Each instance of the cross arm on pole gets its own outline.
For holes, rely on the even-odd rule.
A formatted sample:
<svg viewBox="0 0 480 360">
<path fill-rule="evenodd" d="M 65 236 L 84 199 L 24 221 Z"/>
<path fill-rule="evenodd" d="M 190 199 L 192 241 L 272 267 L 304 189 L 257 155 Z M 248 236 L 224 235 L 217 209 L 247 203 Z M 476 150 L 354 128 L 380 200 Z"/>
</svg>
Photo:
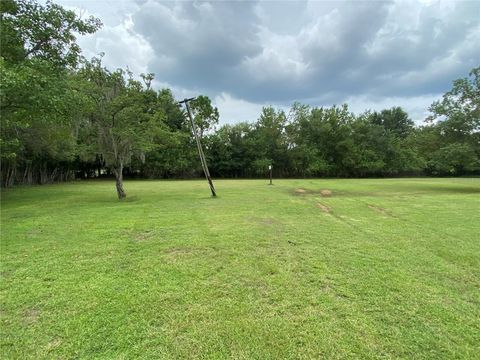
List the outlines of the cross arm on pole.
<svg viewBox="0 0 480 360">
<path fill-rule="evenodd" d="M 187 104 L 187 103 L 196 99 L 196 97 L 192 97 L 194 98 L 185 98 L 184 100 L 176 102 L 179 104 L 183 104 L 183 103 Z"/>
</svg>

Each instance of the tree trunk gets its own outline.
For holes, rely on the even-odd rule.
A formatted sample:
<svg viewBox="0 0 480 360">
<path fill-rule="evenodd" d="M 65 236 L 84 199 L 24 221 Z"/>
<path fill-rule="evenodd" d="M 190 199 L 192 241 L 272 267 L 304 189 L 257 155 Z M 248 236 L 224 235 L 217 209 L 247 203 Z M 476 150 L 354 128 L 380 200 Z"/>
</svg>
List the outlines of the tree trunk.
<svg viewBox="0 0 480 360">
<path fill-rule="evenodd" d="M 50 175 L 50 179 L 49 181 L 50 183 L 54 183 L 57 179 L 57 175 L 58 169 L 57 167 L 55 168 L 54 169 Z"/>
<path fill-rule="evenodd" d="M 10 168 L 10 173 L 7 185 L 7 187 L 11 187 L 13 186 L 15 182 L 16 172 L 16 165 L 12 165 Z"/>
<path fill-rule="evenodd" d="M 119 201 L 120 200 L 124 199 L 126 196 L 126 194 L 123 188 L 123 164 L 120 164 L 119 166 L 112 169 L 115 175 L 116 181 L 116 188 Z"/>
<path fill-rule="evenodd" d="M 39 177 L 39 182 L 42 186 L 43 185 L 48 183 L 48 171 L 46 162 L 43 162 L 40 166 L 39 173 L 40 179 Z"/>
<path fill-rule="evenodd" d="M 2 164 L 1 174 L 1 186 L 7 188 L 7 187 L 11 187 L 13 186 L 15 182 L 16 172 L 16 165 L 14 164 L 8 164 L 5 170 L 5 164 Z"/>
</svg>

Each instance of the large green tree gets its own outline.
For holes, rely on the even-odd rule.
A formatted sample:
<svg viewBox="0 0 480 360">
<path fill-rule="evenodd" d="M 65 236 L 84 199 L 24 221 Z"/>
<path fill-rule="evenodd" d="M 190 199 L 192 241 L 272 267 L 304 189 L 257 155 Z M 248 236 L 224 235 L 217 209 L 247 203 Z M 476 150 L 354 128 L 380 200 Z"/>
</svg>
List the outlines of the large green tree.
<svg viewBox="0 0 480 360">
<path fill-rule="evenodd" d="M 258 158 L 262 156 L 256 145 L 257 144 L 253 136 L 253 129 L 251 124 L 244 122 L 232 125 L 228 124 L 221 127 L 213 134 L 206 139 L 209 150 L 209 164 L 211 164 L 211 169 L 212 175 L 222 177 L 231 177 L 236 178 L 257 175 L 252 171 L 252 166 Z M 265 172 L 265 167 L 259 170 Z"/>
<path fill-rule="evenodd" d="M 401 138 L 405 138 L 413 131 L 414 127 L 414 123 L 409 117 L 407 113 L 400 107 L 394 107 L 390 109 L 385 109 L 379 112 L 373 112 L 369 117 L 370 121 L 374 124 L 382 126 L 385 131 L 390 133 L 397 137 Z"/>
<path fill-rule="evenodd" d="M 273 166 L 274 171 L 277 176 L 285 176 L 288 166 L 287 149 L 288 151 L 288 142 L 285 128 L 287 124 L 287 117 L 284 111 L 269 106 L 263 107 L 258 121 L 254 124 L 252 132 L 253 145 L 256 151 L 256 157 L 251 166 L 254 173 L 258 175 L 267 173 L 269 164 Z"/>
<path fill-rule="evenodd" d="M 47 163 L 62 161 L 71 157 L 73 140 L 69 131 L 79 103 L 75 89 L 71 87 L 71 76 L 80 57 L 80 49 L 76 42 L 76 34 L 87 34 L 96 31 L 101 25 L 99 20 L 92 17 L 83 20 L 73 12 L 51 2 L 42 5 L 30 0 L 1 0 L 0 6 L 0 109 L 2 120 L 0 132 L 0 147 L 2 166 L 2 185 L 11 185 L 15 179 L 19 177 L 17 169 L 24 166 L 24 179 L 31 183 L 34 176 L 30 172 L 35 171 L 37 181 L 44 182 L 55 175 L 57 168 L 52 169 L 51 177 L 46 175 Z"/>
<path fill-rule="evenodd" d="M 107 166 L 115 176 L 118 199 L 126 198 L 126 193 L 123 186 L 123 170 L 131 161 L 133 156 L 144 160 L 145 154 L 156 146 L 155 139 L 162 133 L 169 133 L 164 122 L 165 114 L 162 108 L 158 106 L 158 96 L 150 87 L 145 88 L 140 81 L 135 80 L 132 74 L 119 69 L 112 72 L 102 66 L 100 59 L 94 59 L 90 62 L 86 62 L 83 68 L 79 72 L 79 81 L 84 80 L 84 91 L 90 101 L 90 107 L 86 114 L 83 124 L 83 129 L 86 133 L 85 139 L 88 139 L 90 146 L 90 154 L 101 154 Z"/>
<path fill-rule="evenodd" d="M 480 171 L 480 67 L 476 67 L 470 72 L 468 77 L 455 80 L 451 89 L 443 95 L 442 99 L 433 103 L 429 109 L 432 114 L 426 119 L 430 126 L 437 130 L 432 133 L 436 134 L 436 148 L 428 157 L 428 170 L 435 174 L 443 174 L 458 175 Z"/>
<path fill-rule="evenodd" d="M 451 89 L 443 95 L 442 99 L 433 103 L 429 109 L 432 115 L 427 118 L 427 122 L 440 121 L 444 130 L 452 139 L 464 139 L 464 137 L 468 137 L 472 134 L 480 132 L 480 66 L 471 70 L 468 77 L 455 80 Z"/>
<path fill-rule="evenodd" d="M 203 136 L 206 132 L 210 130 L 214 130 L 219 120 L 219 112 L 217 108 L 213 106 L 209 97 L 204 95 L 200 95 L 190 102 L 190 107 L 200 136 Z"/>
</svg>

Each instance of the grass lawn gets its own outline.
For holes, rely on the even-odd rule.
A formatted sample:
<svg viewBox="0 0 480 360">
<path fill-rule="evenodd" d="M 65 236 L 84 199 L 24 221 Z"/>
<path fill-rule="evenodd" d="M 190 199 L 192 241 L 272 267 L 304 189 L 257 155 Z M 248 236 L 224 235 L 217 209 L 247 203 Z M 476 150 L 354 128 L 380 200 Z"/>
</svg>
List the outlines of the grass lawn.
<svg viewBox="0 0 480 360">
<path fill-rule="evenodd" d="M 1 357 L 8 358 L 154 359 L 201 358 L 269 359 L 308 358 L 478 358 L 480 353 L 480 179 L 457 179 L 292 180 L 277 180 L 272 187 L 259 180 L 215 181 L 219 198 L 210 198 L 206 181 L 126 181 L 127 200 L 117 201 L 113 181 L 78 182 L 67 184 L 18 188 L 1 192 Z M 332 190 L 331 197 L 321 197 L 322 188 Z"/>
</svg>

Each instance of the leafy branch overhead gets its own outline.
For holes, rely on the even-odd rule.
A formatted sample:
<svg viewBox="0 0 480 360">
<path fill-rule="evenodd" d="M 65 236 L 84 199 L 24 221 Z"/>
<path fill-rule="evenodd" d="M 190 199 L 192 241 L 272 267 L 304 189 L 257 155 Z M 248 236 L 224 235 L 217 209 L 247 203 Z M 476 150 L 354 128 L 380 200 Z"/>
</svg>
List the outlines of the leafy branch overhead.
<svg viewBox="0 0 480 360">
<path fill-rule="evenodd" d="M 34 58 L 41 59 L 58 66 L 76 66 L 81 52 L 80 48 L 76 42 L 76 34 L 84 35 L 93 33 L 101 27 L 101 21 L 93 16 L 83 19 L 75 13 L 49 1 L 44 5 L 28 0 L 1 0 L 1 49 L 2 57 L 9 63 L 19 63 L 25 60 Z"/>
</svg>

